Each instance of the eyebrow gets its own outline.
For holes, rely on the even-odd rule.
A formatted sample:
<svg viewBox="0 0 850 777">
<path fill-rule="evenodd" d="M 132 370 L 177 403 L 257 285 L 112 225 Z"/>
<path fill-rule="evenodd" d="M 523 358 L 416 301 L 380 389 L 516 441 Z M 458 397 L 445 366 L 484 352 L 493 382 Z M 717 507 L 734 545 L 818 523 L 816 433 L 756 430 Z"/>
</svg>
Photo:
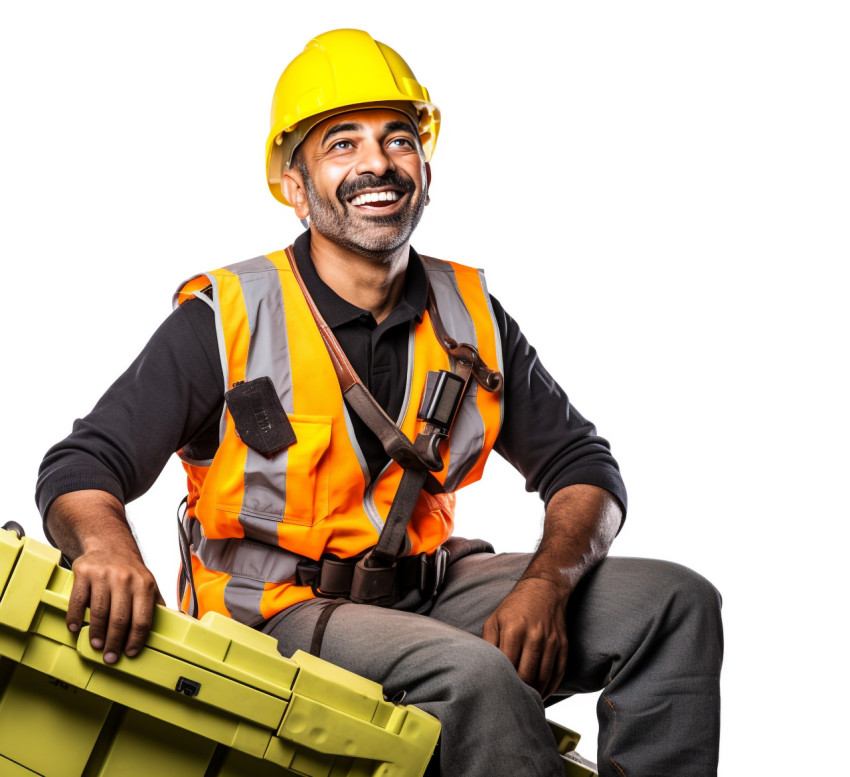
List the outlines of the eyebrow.
<svg viewBox="0 0 850 777">
<path fill-rule="evenodd" d="M 322 138 L 323 143 L 333 136 L 340 133 L 361 131 L 364 128 L 362 124 L 354 122 L 342 122 L 331 127 L 325 132 Z M 403 120 L 396 120 L 385 123 L 383 130 L 386 133 L 405 130 L 415 137 L 416 134 L 411 123 Z"/>
</svg>

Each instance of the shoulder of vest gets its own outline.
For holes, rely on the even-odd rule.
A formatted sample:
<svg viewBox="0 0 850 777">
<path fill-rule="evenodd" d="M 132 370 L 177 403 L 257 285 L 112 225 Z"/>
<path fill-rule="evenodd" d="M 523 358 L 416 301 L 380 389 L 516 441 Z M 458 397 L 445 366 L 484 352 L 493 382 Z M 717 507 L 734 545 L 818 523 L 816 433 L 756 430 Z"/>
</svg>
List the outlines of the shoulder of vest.
<svg viewBox="0 0 850 777">
<path fill-rule="evenodd" d="M 419 254 L 427 273 L 435 272 L 454 273 L 470 273 L 478 275 L 481 271 L 477 268 L 459 263 L 454 261 L 444 260 L 429 256 Z"/>
<path fill-rule="evenodd" d="M 175 306 L 180 304 L 194 297 L 196 292 L 204 293 L 209 299 L 214 299 L 214 293 L 213 284 L 227 283 L 238 278 L 243 275 L 277 272 L 283 270 L 288 272 L 289 266 L 285 251 L 281 250 L 238 262 L 213 270 L 198 274 L 180 284 L 173 298 Z"/>
<path fill-rule="evenodd" d="M 248 274 L 267 272 L 276 272 L 280 270 L 290 271 L 289 265 L 285 250 L 272 252 L 228 265 L 213 272 L 213 274 L 224 276 L 234 275 L 238 276 Z"/>
</svg>

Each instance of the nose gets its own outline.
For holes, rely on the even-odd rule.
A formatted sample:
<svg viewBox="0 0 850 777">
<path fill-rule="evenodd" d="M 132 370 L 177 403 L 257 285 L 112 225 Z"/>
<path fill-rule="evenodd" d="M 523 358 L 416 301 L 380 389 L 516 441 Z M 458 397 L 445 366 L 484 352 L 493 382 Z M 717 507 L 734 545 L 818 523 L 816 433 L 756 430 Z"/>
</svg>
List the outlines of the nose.
<svg viewBox="0 0 850 777">
<path fill-rule="evenodd" d="M 370 173 L 379 177 L 383 175 L 389 170 L 394 170 L 395 166 L 388 154 L 382 143 L 375 139 L 369 139 L 361 144 L 360 151 L 355 166 L 355 172 L 359 175 Z"/>
</svg>

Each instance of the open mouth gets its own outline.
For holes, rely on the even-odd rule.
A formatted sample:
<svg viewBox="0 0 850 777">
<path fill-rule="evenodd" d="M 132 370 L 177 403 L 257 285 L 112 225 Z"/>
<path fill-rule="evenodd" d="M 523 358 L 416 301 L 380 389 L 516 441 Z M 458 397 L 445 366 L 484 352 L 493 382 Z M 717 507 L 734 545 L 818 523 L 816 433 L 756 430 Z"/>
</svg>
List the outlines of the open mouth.
<svg viewBox="0 0 850 777">
<path fill-rule="evenodd" d="M 386 208 L 391 206 L 405 196 L 405 193 L 397 190 L 392 189 L 388 190 L 362 192 L 347 200 L 350 204 L 357 207 L 382 208 Z"/>
</svg>

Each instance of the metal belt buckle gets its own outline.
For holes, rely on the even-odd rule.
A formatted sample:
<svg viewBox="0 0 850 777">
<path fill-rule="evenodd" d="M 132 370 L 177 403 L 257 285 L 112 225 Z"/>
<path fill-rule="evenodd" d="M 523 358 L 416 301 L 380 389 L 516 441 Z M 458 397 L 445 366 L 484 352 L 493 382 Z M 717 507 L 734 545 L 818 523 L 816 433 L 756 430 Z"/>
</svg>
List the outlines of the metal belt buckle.
<svg viewBox="0 0 850 777">
<path fill-rule="evenodd" d="M 445 576 L 446 570 L 446 561 L 448 556 L 448 552 L 443 546 L 439 546 L 430 558 L 425 552 L 420 554 L 420 564 L 419 587 L 421 592 L 429 598 L 434 597 L 439 590 Z"/>
<path fill-rule="evenodd" d="M 440 589 L 444 580 L 446 574 L 447 568 L 448 550 L 441 545 L 436 550 L 434 554 L 434 579 L 432 596 L 436 595 Z"/>
</svg>

